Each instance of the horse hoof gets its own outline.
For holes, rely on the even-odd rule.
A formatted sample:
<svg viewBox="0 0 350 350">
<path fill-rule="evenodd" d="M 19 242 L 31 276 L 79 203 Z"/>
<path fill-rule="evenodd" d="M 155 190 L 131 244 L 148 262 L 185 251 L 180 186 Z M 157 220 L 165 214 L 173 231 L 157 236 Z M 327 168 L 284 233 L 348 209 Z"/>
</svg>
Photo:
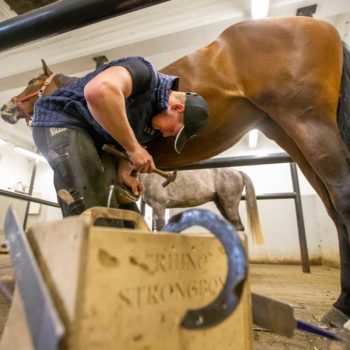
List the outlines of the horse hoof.
<svg viewBox="0 0 350 350">
<path fill-rule="evenodd" d="M 341 311 L 338 309 L 334 307 L 333 307 L 321 318 L 321 322 L 332 327 L 339 328 L 337 329 L 342 329 L 345 323 L 349 322 L 349 317 Z M 350 323 L 349 325 L 349 333 L 350 331 Z"/>
</svg>

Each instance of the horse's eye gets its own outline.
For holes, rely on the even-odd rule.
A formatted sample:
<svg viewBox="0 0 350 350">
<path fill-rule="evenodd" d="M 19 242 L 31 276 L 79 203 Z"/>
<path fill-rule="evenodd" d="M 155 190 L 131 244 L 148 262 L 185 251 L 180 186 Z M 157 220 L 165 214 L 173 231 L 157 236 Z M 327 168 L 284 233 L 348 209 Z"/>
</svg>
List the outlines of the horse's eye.
<svg viewBox="0 0 350 350">
<path fill-rule="evenodd" d="M 29 81 L 28 84 L 29 85 L 35 84 L 36 80 L 37 79 L 33 79 Z"/>
</svg>

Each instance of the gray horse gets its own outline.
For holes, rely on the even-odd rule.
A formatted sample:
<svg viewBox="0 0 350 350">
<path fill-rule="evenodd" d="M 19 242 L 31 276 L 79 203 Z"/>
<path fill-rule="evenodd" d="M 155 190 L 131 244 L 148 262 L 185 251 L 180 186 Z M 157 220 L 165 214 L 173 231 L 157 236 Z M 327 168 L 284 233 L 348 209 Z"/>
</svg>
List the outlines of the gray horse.
<svg viewBox="0 0 350 350">
<path fill-rule="evenodd" d="M 247 215 L 250 229 L 254 243 L 263 244 L 263 238 L 254 187 L 251 179 L 243 172 L 228 168 L 209 169 L 178 171 L 176 180 L 164 188 L 160 185 L 165 180 L 157 174 L 140 174 L 140 177 L 145 187 L 145 191 L 142 196 L 143 200 L 153 209 L 153 219 L 156 230 L 161 230 L 165 223 L 165 208 L 186 208 L 200 205 L 208 202 L 213 201 L 221 214 L 234 226 L 237 231 L 243 231 L 244 229 L 239 213 L 238 206 L 245 186 Z"/>
</svg>

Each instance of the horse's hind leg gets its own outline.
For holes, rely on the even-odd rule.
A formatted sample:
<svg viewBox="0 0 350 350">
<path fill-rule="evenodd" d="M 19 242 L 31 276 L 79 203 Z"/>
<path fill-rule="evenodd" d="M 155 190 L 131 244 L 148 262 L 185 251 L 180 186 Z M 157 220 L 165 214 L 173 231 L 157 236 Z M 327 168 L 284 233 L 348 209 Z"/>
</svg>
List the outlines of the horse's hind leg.
<svg viewBox="0 0 350 350">
<path fill-rule="evenodd" d="M 161 205 L 158 203 L 153 203 L 152 207 L 153 213 L 153 228 L 159 231 L 164 227 L 165 223 L 165 207 Z"/>
<path fill-rule="evenodd" d="M 239 212 L 239 202 L 237 203 L 232 203 L 232 201 L 229 203 L 226 202 L 226 198 L 222 198 L 218 196 L 213 199 L 215 204 L 222 216 L 232 224 L 237 231 L 245 231 L 245 229 L 240 217 Z"/>
<path fill-rule="evenodd" d="M 292 124 L 286 123 L 282 126 L 284 130 L 288 130 L 288 134 L 295 142 L 305 158 L 326 188 L 335 209 L 350 232 L 350 165 L 349 153 L 342 141 L 332 117 L 320 111 L 316 114 L 314 110 L 307 113 L 301 118 L 288 118 L 294 119 Z"/>
<path fill-rule="evenodd" d="M 303 173 L 320 197 L 336 227 L 339 241 L 340 262 L 341 284 L 341 293 L 334 305 L 339 310 L 350 317 L 350 243 L 348 237 L 348 231 L 341 214 L 336 210 L 329 192 L 320 176 L 316 173 L 311 164 L 306 158 L 297 145 L 287 134 L 284 130 L 271 119 L 264 119 L 266 120 L 257 127 L 268 137 L 275 141 L 284 149 L 285 149 L 298 165 Z M 339 162 L 344 166 L 347 167 L 346 155 L 344 155 L 345 160 Z M 330 138 L 325 135 L 325 140 L 330 141 Z M 331 170 L 333 169 L 332 165 L 328 164 Z M 347 170 L 341 169 L 341 171 L 346 173 Z"/>
<path fill-rule="evenodd" d="M 221 213 L 235 228 L 238 231 L 243 231 L 245 230 L 240 217 L 239 212 L 239 205 L 244 186 L 243 178 L 240 172 L 232 171 L 228 169 L 221 169 L 220 182 L 216 181 L 216 197 L 214 200 L 214 202 Z"/>
</svg>

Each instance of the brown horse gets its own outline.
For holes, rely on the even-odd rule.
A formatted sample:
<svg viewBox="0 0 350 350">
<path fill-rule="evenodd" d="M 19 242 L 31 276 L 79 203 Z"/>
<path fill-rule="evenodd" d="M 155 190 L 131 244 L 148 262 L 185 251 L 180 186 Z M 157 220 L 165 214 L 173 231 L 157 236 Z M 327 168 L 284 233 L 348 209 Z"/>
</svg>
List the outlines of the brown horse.
<svg viewBox="0 0 350 350">
<path fill-rule="evenodd" d="M 41 96 L 50 94 L 59 88 L 68 84 L 76 80 L 78 78 L 67 76 L 63 74 L 55 74 L 49 69 L 44 60 L 42 60 L 43 70 L 43 74 L 30 80 L 25 90 L 17 96 L 12 97 L 10 101 L 3 105 L 0 111 L 1 118 L 11 124 L 17 123 L 20 119 L 24 118 L 28 125 L 32 118 L 35 103 Z"/>
<path fill-rule="evenodd" d="M 229 27 L 211 44 L 166 66 L 161 72 L 180 76 L 180 90 L 197 92 L 208 100 L 211 116 L 208 126 L 202 135 L 192 139 L 180 157 L 173 149 L 173 139 L 159 140 L 148 148 L 159 167 L 172 168 L 211 157 L 231 147 L 250 129 L 256 128 L 283 147 L 299 166 L 322 200 L 337 229 L 339 240 L 341 268 L 341 293 L 334 306 L 349 318 L 350 314 L 350 164 L 348 145 L 343 140 L 347 132 L 345 116 L 350 117 L 350 53 L 344 46 L 335 28 L 327 22 L 305 17 L 291 17 L 242 22 Z M 21 102 L 21 98 L 38 89 L 49 74 L 45 69 L 45 74 L 32 82 L 16 99 L 9 102 L 1 109 L 2 117 L 11 123 L 24 116 L 23 109 L 30 116 L 37 95 Z M 53 82 L 57 88 L 59 80 L 54 76 Z M 341 123 L 342 133 L 338 127 L 337 122 Z M 52 89 L 46 89 L 45 93 L 49 93 Z"/>
<path fill-rule="evenodd" d="M 156 230 L 161 230 L 165 223 L 165 212 L 166 208 L 185 208 L 197 206 L 209 202 L 213 201 L 221 214 L 226 219 L 234 226 L 237 231 L 245 231 L 239 213 L 239 205 L 244 188 L 246 193 L 246 205 L 248 222 L 253 242 L 257 244 L 263 244 L 263 238 L 254 186 L 252 181 L 248 175 L 241 171 L 229 168 L 204 169 L 181 171 L 177 172 L 176 180 L 165 187 L 161 186 L 164 179 L 157 174 L 139 174 L 146 190 L 142 195 L 143 200 L 153 209 L 153 219 Z"/>
</svg>

